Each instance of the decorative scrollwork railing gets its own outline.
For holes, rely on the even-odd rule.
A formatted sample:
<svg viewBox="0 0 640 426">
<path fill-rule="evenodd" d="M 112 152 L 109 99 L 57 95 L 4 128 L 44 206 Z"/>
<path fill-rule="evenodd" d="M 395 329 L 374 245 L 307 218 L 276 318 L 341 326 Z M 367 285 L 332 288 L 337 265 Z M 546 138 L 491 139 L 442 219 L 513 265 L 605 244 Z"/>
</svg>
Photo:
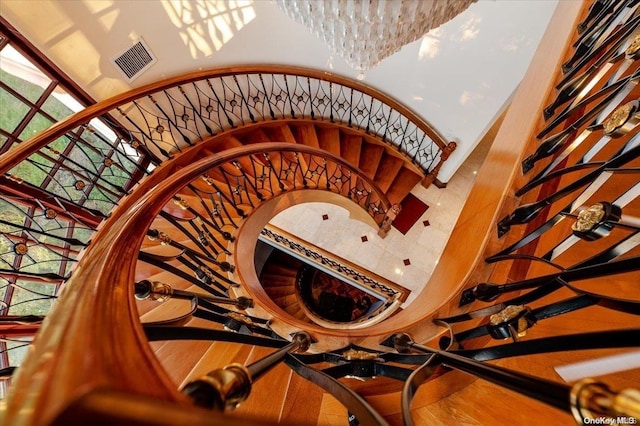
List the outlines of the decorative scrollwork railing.
<svg viewBox="0 0 640 426">
<path fill-rule="evenodd" d="M 47 190 L 54 196 L 107 213 L 151 163 L 157 165 L 185 148 L 224 131 L 263 121 L 298 118 L 341 123 L 379 138 L 422 169 L 425 175 L 439 167 L 447 155 L 440 157 L 443 149 L 450 149 L 441 136 L 423 119 L 385 94 L 354 81 L 307 69 L 291 67 L 248 66 L 195 73 L 149 85 L 92 106 L 60 122 L 1 157 L 0 175 L 11 177 L 15 181 Z M 37 173 L 26 172 L 16 165 L 29 163 Z"/>
<path fill-rule="evenodd" d="M 225 299 L 226 303 L 238 305 L 230 297 L 230 292 L 241 286 L 236 270 L 235 244 L 244 220 L 263 204 L 277 197 L 293 191 L 311 189 L 339 194 L 355 203 L 369 214 L 379 226 L 385 219 L 390 203 L 372 181 L 341 159 L 314 148 L 286 143 L 254 144 L 239 151 L 236 156 L 210 168 L 205 173 L 182 188 L 178 188 L 171 201 L 160 212 L 146 232 L 147 240 L 138 255 L 139 262 L 162 270 L 167 280 L 167 272 L 173 281 L 188 286 L 196 286 L 205 293 L 198 297 L 190 315 L 216 322 L 226 322 L 230 313 L 211 306 L 209 299 Z M 169 290 L 168 284 L 157 285 L 167 296 L 183 290 Z M 166 298 L 160 295 L 158 300 Z"/>
<path fill-rule="evenodd" d="M 423 120 L 385 95 L 352 81 L 299 68 L 247 67 L 238 69 L 217 71 L 193 76 L 183 81 L 175 81 L 161 89 L 141 91 L 139 97 L 116 107 L 134 138 L 162 158 L 206 138 L 230 129 L 262 121 L 295 118 L 338 122 L 376 136 L 397 149 L 427 173 L 435 167 L 440 152 L 446 145 L 441 136 Z"/>
<path fill-rule="evenodd" d="M 353 282 L 357 287 L 364 286 L 374 291 L 378 294 L 386 299 L 394 299 L 400 296 L 399 291 L 347 265 L 335 259 L 322 254 L 305 245 L 295 241 L 267 227 L 261 231 L 261 237 L 268 239 L 288 251 L 292 251 L 306 258 L 322 268 L 327 268 L 336 273 L 346 278 L 349 282 Z"/>
<path fill-rule="evenodd" d="M 167 400 L 180 401 L 181 397 L 172 388 L 167 378 L 152 367 L 157 364 L 141 336 L 140 325 L 135 311 L 130 309 L 134 273 L 132 260 L 123 254 L 133 246 L 139 246 L 153 220 L 175 195 L 176 191 L 206 173 L 212 179 L 221 177 L 222 172 L 214 174 L 215 168 L 232 166 L 226 170 L 237 170 L 233 164 L 235 160 L 242 162 L 242 157 L 268 153 L 272 160 L 271 166 L 254 156 L 253 160 L 276 172 L 295 160 L 295 151 L 311 165 L 314 154 L 320 154 L 327 161 L 316 160 L 336 172 L 343 168 L 353 173 L 347 184 L 371 189 L 368 193 L 377 197 L 361 197 L 354 200 L 372 212 L 371 205 L 374 201 L 381 207 L 389 204 L 384 197 L 366 177 L 361 177 L 342 160 L 328 157 L 314 148 L 281 143 L 237 148 L 194 163 L 188 158 L 181 159 L 185 168 L 176 173 L 174 166 L 158 169 L 142 186 L 137 196 L 126 198 L 126 210 L 112 214 L 113 226 L 104 226 L 99 238 L 85 251 L 84 261 L 95 266 L 101 264 L 109 267 L 78 268 L 66 284 L 65 298 L 59 302 L 61 306 L 48 317 L 55 324 L 64 324 L 70 321 L 75 322 L 73 311 L 80 308 L 92 313 L 89 320 L 82 322 L 81 327 L 65 327 L 65 333 L 39 338 L 36 350 L 46 353 L 72 334 L 78 332 L 76 344 L 66 346 L 65 350 L 56 350 L 53 370 L 48 369 L 47 380 L 58 380 L 53 376 L 64 377 L 76 363 L 68 361 L 78 354 L 79 345 L 89 344 L 85 338 L 101 340 L 99 329 L 106 324 L 113 324 L 117 321 L 123 328 L 118 333 L 119 344 L 103 351 L 96 361 L 102 365 L 112 365 L 113 371 L 96 373 L 94 366 L 87 364 L 80 370 L 74 370 L 74 380 L 64 380 L 70 392 L 80 382 L 89 381 L 95 384 L 118 387 L 128 381 L 125 377 L 130 366 L 108 360 L 116 360 L 123 346 L 137 354 L 135 365 L 141 361 L 144 369 L 150 368 L 143 376 L 138 391 Z M 315 178 L 307 180 L 307 188 L 317 185 L 319 189 L 349 193 L 344 186 L 334 187 L 326 173 L 319 173 Z M 294 185 L 292 174 L 289 180 L 280 180 L 273 174 L 268 185 L 275 195 L 288 189 L 305 187 L 301 180 Z M 52 419 L 70 395 L 60 395 L 65 390 L 59 389 L 56 403 L 50 404 L 40 415 Z M 26 402 L 23 398 L 47 398 L 44 394 L 36 393 L 30 395 L 18 391 L 13 400 Z M 41 385 L 36 381 L 26 383 L 17 378 L 16 389 Z M 37 362 L 20 368 L 26 370 L 20 377 L 27 378 L 32 368 L 40 369 Z M 87 276 L 98 272 L 100 276 L 87 282 Z M 296 174 L 300 180 L 304 175 L 306 169 Z M 257 204 L 258 196 L 254 191 L 251 196 Z M 382 221 L 384 207 L 377 211 Z M 251 206 L 244 197 L 243 208 Z M 107 305 L 114 306 L 114 310 L 102 309 Z M 227 203 L 232 199 L 231 194 L 226 194 Z M 109 290 L 101 283 L 110 282 Z M 97 293 L 90 290 L 88 286 L 95 288 Z"/>
</svg>

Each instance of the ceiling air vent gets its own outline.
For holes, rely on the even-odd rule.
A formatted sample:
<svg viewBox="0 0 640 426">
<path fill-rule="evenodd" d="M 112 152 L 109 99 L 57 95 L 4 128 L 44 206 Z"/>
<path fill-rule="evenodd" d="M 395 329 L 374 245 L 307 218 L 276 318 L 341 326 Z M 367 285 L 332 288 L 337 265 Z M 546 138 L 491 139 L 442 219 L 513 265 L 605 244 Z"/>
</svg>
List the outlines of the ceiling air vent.
<svg viewBox="0 0 640 426">
<path fill-rule="evenodd" d="M 124 76 L 128 82 L 132 81 L 158 61 L 142 38 L 139 38 L 133 46 L 125 50 L 113 58 L 112 60 L 114 64 Z"/>
</svg>

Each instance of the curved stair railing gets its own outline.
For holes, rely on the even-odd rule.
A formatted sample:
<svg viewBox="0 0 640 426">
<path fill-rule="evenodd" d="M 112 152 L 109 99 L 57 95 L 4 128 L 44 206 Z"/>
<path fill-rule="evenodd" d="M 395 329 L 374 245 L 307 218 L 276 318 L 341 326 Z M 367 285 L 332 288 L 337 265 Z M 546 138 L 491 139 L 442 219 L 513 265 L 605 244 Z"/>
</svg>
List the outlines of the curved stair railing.
<svg viewBox="0 0 640 426">
<path fill-rule="evenodd" d="M 248 371 L 259 374 L 282 360 L 297 374 L 330 393 L 364 424 L 388 424 L 376 406 L 340 379 L 347 378 L 386 380 L 401 385 L 403 423 L 412 425 L 414 415 L 437 408 L 430 404 L 419 406 L 418 386 L 454 368 L 555 407 L 552 418 L 566 420 L 570 412 L 578 423 L 593 423 L 597 417 L 635 423 L 640 415 L 638 389 L 615 392 L 602 383 L 585 380 L 571 385 L 523 373 L 516 362 L 519 356 L 548 355 L 524 367 L 538 376 L 549 376 L 557 360 L 549 355 L 560 352 L 571 355 L 574 351 L 636 347 L 639 338 L 637 289 L 638 241 L 634 219 L 637 206 L 637 126 L 624 123 L 621 144 L 606 139 L 596 171 L 572 190 L 565 189 L 581 179 L 565 181 L 566 173 L 555 174 L 519 201 L 511 196 L 523 182 L 514 163 L 538 145 L 522 136 L 523 119 L 533 134 L 546 97 L 539 88 L 541 80 L 553 85 L 559 58 L 572 56 L 557 40 L 569 40 L 582 13 L 582 26 L 598 28 L 606 16 L 638 5 L 634 2 L 596 2 L 589 8 L 576 2 L 561 2 L 554 20 L 512 106 L 476 186 L 431 280 L 410 308 L 379 324 L 363 330 L 328 332 L 312 325 L 305 332 L 312 338 L 309 355 L 289 353 L 307 345 L 273 336 L 266 337 L 207 328 L 141 325 L 133 301 L 137 254 L 152 222 L 180 190 L 204 173 L 224 163 L 231 166 L 212 176 L 223 181 L 239 154 L 251 152 L 248 148 L 232 148 L 194 162 L 194 150 L 187 150 L 154 170 L 111 214 L 83 255 L 55 309 L 43 325 L 31 357 L 20 368 L 4 415 L 10 424 L 77 423 L 97 418 L 123 423 L 233 421 L 195 408 L 189 395 L 179 393 L 148 345 L 148 340 L 222 340 L 280 349 L 258 362 L 246 366 L 230 365 L 200 378 L 207 393 L 195 395 L 214 407 L 230 407 L 247 394 Z M 504 399 L 488 399 L 481 409 L 498 417 L 504 410 L 511 421 L 523 415 L 506 409 Z M 634 87 L 607 107 L 626 106 L 638 92 Z M 231 261 L 215 259 L 221 273 L 231 273 Z M 597 198 L 601 206 L 574 211 L 590 198 Z M 624 78 L 627 72 L 613 66 L 608 77 Z M 468 386 L 471 395 L 481 395 L 478 380 Z M 584 163 L 585 154 L 577 151 L 566 158 Z M 577 219 L 575 228 L 553 217 Z M 588 89 L 598 91 L 608 84 L 608 78 Z M 615 180 L 617 195 L 602 186 Z M 633 372 L 628 372 L 625 383 L 638 383 Z M 589 124 L 584 122 L 575 126 L 579 136 Z M 578 70 L 588 67 L 586 59 L 577 63 Z M 485 362 L 499 359 L 506 363 L 498 366 Z M 517 224 L 531 227 L 519 234 Z M 587 149 L 601 144 L 598 136 Z M 563 208 L 569 197 L 574 208 Z M 506 337 L 513 343 L 495 344 Z M 588 193 L 572 193 L 586 186 Z M 522 292 L 508 300 L 510 291 Z M 582 321 L 575 321 L 575 313 L 582 314 Z M 122 409 L 109 411 L 115 402 Z M 625 154 L 624 161 L 609 162 Z M 480 236 L 468 236 L 471 228 Z M 500 238 L 494 232 L 499 222 Z"/>
<path fill-rule="evenodd" d="M 330 321 L 320 317 L 311 310 L 298 298 L 298 305 L 311 320 L 327 328 L 335 328 L 352 329 L 366 327 L 382 321 L 397 311 L 410 294 L 410 290 L 389 281 L 369 271 L 339 257 L 272 225 L 268 225 L 260 233 L 260 240 L 280 251 L 303 261 L 305 265 L 309 265 L 315 270 L 319 270 L 334 276 L 348 285 L 364 291 L 373 297 L 380 306 L 363 315 L 355 320 L 344 323 Z M 299 274 L 294 281 L 292 278 L 291 289 L 292 295 L 300 292 L 300 276 Z"/>
<path fill-rule="evenodd" d="M 288 119 L 306 119 L 339 123 L 377 137 L 422 170 L 425 176 L 432 174 L 430 179 L 435 179 L 437 172 L 455 146 L 446 142 L 426 121 L 388 96 L 355 81 L 303 68 L 263 66 L 246 66 L 194 73 L 148 85 L 91 106 L 45 131 L 0 157 L 0 175 L 47 189 L 56 196 L 77 204 L 84 204 L 88 198 L 96 203 L 97 210 L 105 214 L 126 190 L 132 177 L 143 172 L 152 164 L 158 165 L 187 147 L 225 131 L 261 122 Z M 51 178 L 59 168 L 61 174 L 54 186 L 42 181 L 42 176 L 21 176 L 21 170 L 9 170 L 22 161 L 29 162 Z M 83 151 L 81 155 L 69 156 L 72 149 Z"/>
</svg>

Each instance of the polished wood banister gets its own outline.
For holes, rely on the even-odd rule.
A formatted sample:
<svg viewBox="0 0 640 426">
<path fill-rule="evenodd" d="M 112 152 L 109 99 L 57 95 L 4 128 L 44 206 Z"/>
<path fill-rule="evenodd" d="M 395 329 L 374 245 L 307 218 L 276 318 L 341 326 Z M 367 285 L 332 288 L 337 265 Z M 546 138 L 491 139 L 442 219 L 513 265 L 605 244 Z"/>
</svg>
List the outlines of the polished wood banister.
<svg viewBox="0 0 640 426">
<path fill-rule="evenodd" d="M 51 423 L 70 401 L 87 392 L 101 388 L 123 390 L 181 404 L 188 403 L 177 391 L 152 354 L 139 321 L 133 297 L 137 253 L 149 226 L 164 205 L 172 199 L 177 188 L 181 188 L 216 165 L 228 162 L 240 156 L 273 151 L 294 151 L 325 155 L 315 148 L 284 143 L 271 143 L 234 148 L 193 162 L 201 148 L 195 147 L 177 160 L 160 167 L 131 194 L 106 222 L 101 225 L 92 245 L 85 251 L 79 264 L 66 284 L 59 302 L 45 321 L 37 345 L 20 369 L 14 382 L 15 390 L 8 399 L 6 419 L 11 424 Z M 384 201 L 384 195 L 364 175 L 362 179 L 368 181 Z M 337 162 L 355 171 L 338 157 L 327 155 Z"/>
</svg>

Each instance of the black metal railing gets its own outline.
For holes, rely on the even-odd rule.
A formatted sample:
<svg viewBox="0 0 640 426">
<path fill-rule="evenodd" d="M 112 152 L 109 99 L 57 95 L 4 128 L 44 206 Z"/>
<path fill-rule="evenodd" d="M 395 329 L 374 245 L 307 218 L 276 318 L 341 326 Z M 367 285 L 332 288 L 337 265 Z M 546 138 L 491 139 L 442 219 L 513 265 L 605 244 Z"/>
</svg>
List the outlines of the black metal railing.
<svg viewBox="0 0 640 426">
<path fill-rule="evenodd" d="M 265 325 L 266 319 L 238 313 L 219 306 L 232 304 L 239 309 L 249 308 L 248 299 L 242 296 L 234 299 L 230 294 L 242 284 L 237 280 L 233 254 L 235 241 L 244 220 L 263 203 L 277 196 L 294 190 L 311 189 L 331 192 L 348 198 L 370 214 L 379 225 L 384 221 L 389 204 L 380 190 L 367 178 L 338 158 L 333 158 L 316 149 L 281 143 L 277 144 L 256 144 L 217 166 L 209 168 L 205 173 L 177 191 L 160 212 L 146 232 L 147 240 L 138 254 L 138 261 L 151 266 L 163 272 L 162 280 L 147 279 L 138 282 L 137 299 L 163 301 L 183 295 L 177 299 L 193 299 L 191 307 L 179 318 L 165 318 L 162 323 L 183 323 L 193 317 L 204 319 L 242 333 L 278 336 Z M 203 291 L 196 294 L 173 285 L 177 283 L 180 287 L 194 285 Z M 385 286 L 395 297 L 398 292 Z M 166 280 L 172 284 L 160 284 Z"/>
<path fill-rule="evenodd" d="M 302 256 L 315 264 L 321 269 L 325 268 L 340 275 L 346 279 L 346 281 L 351 282 L 357 287 L 364 286 L 369 289 L 374 291 L 379 295 L 387 300 L 394 299 L 400 296 L 400 292 L 393 288 L 363 273 L 356 270 L 333 257 L 329 257 L 314 250 L 307 245 L 301 243 L 279 233 L 270 228 L 266 228 L 261 231 L 261 237 L 277 244 L 278 246 Z"/>
</svg>

